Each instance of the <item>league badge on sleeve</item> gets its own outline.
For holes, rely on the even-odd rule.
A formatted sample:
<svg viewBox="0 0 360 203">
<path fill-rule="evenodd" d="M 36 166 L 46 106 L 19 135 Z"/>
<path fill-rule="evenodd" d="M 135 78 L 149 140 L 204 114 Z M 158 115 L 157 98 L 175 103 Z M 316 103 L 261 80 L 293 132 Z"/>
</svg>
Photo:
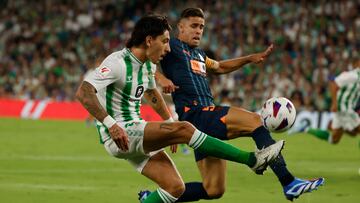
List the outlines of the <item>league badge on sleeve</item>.
<svg viewBox="0 0 360 203">
<path fill-rule="evenodd" d="M 99 76 L 103 78 L 107 78 L 106 77 L 111 71 L 112 70 L 108 68 L 104 66 L 105 67 L 99 67 L 98 72 Z"/>
</svg>

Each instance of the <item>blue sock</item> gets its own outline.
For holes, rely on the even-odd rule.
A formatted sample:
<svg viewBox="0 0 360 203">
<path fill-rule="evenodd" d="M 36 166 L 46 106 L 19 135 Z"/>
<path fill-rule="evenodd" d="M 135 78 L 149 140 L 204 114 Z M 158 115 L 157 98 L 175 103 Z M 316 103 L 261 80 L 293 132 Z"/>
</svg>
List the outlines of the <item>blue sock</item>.
<svg viewBox="0 0 360 203">
<path fill-rule="evenodd" d="M 282 186 L 286 186 L 294 180 L 294 176 L 290 173 L 286 167 L 286 164 L 284 159 L 282 155 L 280 154 L 278 160 L 273 163 L 270 166 L 271 168 L 278 178 Z M 263 126 L 259 127 L 253 131 L 252 136 L 252 137 L 256 144 L 258 149 L 261 149 L 275 143 L 275 139 L 274 141 L 271 136 L 269 131 Z"/>
<path fill-rule="evenodd" d="M 180 196 L 176 202 L 188 202 L 197 201 L 201 199 L 210 199 L 210 197 L 208 195 L 201 182 L 190 182 L 185 184 L 185 192 Z"/>
</svg>

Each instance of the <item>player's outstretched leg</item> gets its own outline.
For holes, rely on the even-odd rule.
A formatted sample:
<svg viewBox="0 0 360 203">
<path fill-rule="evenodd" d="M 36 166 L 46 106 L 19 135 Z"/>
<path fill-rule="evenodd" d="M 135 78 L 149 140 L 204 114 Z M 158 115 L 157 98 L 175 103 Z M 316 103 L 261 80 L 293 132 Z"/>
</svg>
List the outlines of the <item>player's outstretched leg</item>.
<svg viewBox="0 0 360 203">
<path fill-rule="evenodd" d="M 202 153 L 218 158 L 245 164 L 249 166 L 253 170 L 256 172 L 265 170 L 269 164 L 273 162 L 278 156 L 283 148 L 284 144 L 283 139 L 267 147 L 262 149 L 255 152 L 249 152 L 243 151 L 216 138 L 207 135 L 199 130 L 195 129 L 195 130 L 189 142 L 189 146 L 197 150 Z"/>
<path fill-rule="evenodd" d="M 254 152 L 247 152 L 239 149 L 216 138 L 209 136 L 193 127 L 190 123 L 186 122 L 162 123 L 149 122 L 145 128 L 144 139 L 144 148 L 145 152 L 154 151 L 173 144 L 180 143 L 187 143 L 190 147 L 210 156 L 235 162 L 246 164 L 255 171 L 261 170 L 265 170 L 269 164 L 273 162 L 277 158 L 284 146 L 284 141 L 282 140 Z M 144 202 L 148 201 L 149 198 L 157 197 L 155 193 L 151 193 L 145 200 Z M 140 193 L 141 198 L 147 193 Z"/>
<path fill-rule="evenodd" d="M 253 152 L 249 152 L 239 149 L 216 138 L 210 136 L 196 129 L 193 125 L 188 122 L 176 122 L 170 123 L 150 122 L 145 126 L 144 140 L 143 145 L 145 152 L 155 151 L 174 144 L 186 143 L 192 148 L 200 152 L 208 155 L 214 157 L 248 165 L 251 168 L 255 170 L 264 169 L 279 155 L 284 145 L 284 141 L 275 142 L 265 147 L 260 147 L 261 150 L 255 153 Z"/>
<path fill-rule="evenodd" d="M 275 140 L 271 136 L 270 132 L 263 126 L 260 116 L 251 112 L 248 112 L 240 108 L 230 107 L 229 113 L 226 118 L 226 124 L 228 129 L 236 129 L 232 132 L 228 133 L 230 139 L 236 138 L 236 133 L 242 130 L 241 132 L 245 132 L 249 133 L 252 137 L 256 144 L 258 149 L 269 146 L 275 143 Z M 289 188 L 293 185 L 295 180 L 301 180 L 294 177 L 288 169 L 285 161 L 284 157 L 280 154 L 276 162 L 271 163 L 270 166 L 274 173 L 278 178 L 283 188 Z M 300 127 L 303 129 L 307 127 L 306 123 Z M 258 169 L 257 174 L 262 174 L 263 171 L 259 170 Z M 231 135 L 235 135 L 233 138 Z M 302 193 L 298 194 L 301 195 Z"/>
</svg>

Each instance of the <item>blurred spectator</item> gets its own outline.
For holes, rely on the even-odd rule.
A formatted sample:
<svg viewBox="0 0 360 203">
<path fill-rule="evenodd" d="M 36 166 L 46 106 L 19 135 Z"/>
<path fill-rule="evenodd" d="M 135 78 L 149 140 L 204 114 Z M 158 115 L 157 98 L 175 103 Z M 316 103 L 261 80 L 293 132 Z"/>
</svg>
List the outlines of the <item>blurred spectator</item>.
<svg viewBox="0 0 360 203">
<path fill-rule="evenodd" d="M 271 57 L 263 65 L 257 66 L 250 65 L 227 76 L 210 76 L 211 86 L 217 103 L 233 103 L 255 111 L 259 109 L 265 100 L 273 96 L 282 96 L 290 98 L 299 109 L 329 110 L 329 92 L 326 87 L 329 78 L 350 67 L 352 58 L 359 57 L 360 40 L 360 0 L 327 1 L 323 0 L 315 1 L 274 1 L 252 0 L 217 1 L 211 0 L 194 1 L 186 0 L 180 1 L 170 0 L 154 1 L 136 0 L 68 1 L 44 1 L 40 2 L 20 0 L 12 1 L 1 1 L 0 20 L 0 97 L 24 99 L 73 100 L 75 91 L 85 73 L 96 66 L 94 60 L 102 60 L 102 57 L 124 45 L 136 20 L 145 13 L 158 12 L 168 16 L 174 27 L 180 11 L 186 7 L 195 6 L 201 7 L 205 12 L 207 25 L 201 46 L 214 58 L 219 60 L 238 56 L 262 50 L 270 43 L 275 43 L 275 50 Z"/>
</svg>

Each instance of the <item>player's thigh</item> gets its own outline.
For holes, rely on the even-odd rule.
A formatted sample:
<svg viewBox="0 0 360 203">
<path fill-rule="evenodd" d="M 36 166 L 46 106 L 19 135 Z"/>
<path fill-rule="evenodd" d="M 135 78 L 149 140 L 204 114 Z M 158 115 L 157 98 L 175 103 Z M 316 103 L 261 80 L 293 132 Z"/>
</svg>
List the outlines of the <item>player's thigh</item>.
<svg viewBox="0 0 360 203">
<path fill-rule="evenodd" d="M 225 184 L 226 178 L 226 161 L 224 160 L 212 157 L 207 157 L 199 161 L 197 161 L 197 165 L 199 169 L 201 176 L 202 176 L 203 184 L 206 190 L 209 195 L 214 194 L 220 194 L 224 193 L 226 182 Z"/>
<path fill-rule="evenodd" d="M 226 116 L 226 123 L 228 132 L 228 136 L 230 139 L 233 138 L 241 136 L 248 136 L 257 128 L 263 124 L 259 115 L 253 112 L 248 111 L 242 108 L 236 107 L 230 107 L 228 114 Z"/>
<path fill-rule="evenodd" d="M 151 157 L 145 166 L 142 171 L 142 174 L 158 184 L 160 187 L 170 192 L 173 191 L 183 191 L 184 189 L 184 184 L 180 175 L 175 165 L 167 154 L 163 151 L 160 152 Z"/>
<path fill-rule="evenodd" d="M 189 142 L 193 134 L 195 129 L 191 123 L 184 121 L 179 122 L 148 122 L 144 130 L 144 137 L 143 146 L 145 152 L 155 151 L 170 145 L 176 144 L 187 143 Z"/>
</svg>

